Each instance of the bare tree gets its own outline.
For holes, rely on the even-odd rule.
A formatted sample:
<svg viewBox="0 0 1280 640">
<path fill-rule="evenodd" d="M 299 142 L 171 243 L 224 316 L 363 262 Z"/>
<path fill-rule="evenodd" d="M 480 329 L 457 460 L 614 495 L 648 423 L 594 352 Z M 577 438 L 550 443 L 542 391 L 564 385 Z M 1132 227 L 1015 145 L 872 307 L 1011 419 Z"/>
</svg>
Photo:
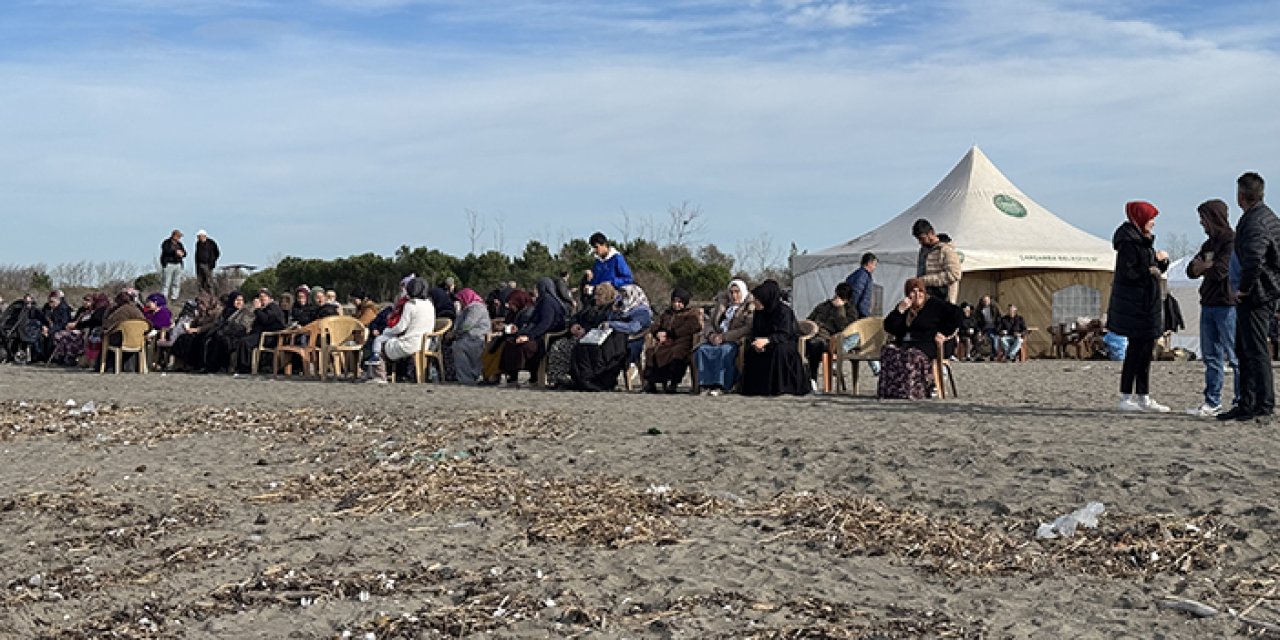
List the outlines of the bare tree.
<svg viewBox="0 0 1280 640">
<path fill-rule="evenodd" d="M 783 250 L 775 245 L 771 236 L 767 233 L 763 233 L 754 238 L 741 240 L 737 243 L 736 262 L 752 279 L 758 279 L 767 273 L 781 271 L 784 254 Z"/>
<path fill-rule="evenodd" d="M 466 215 L 469 232 L 470 246 L 470 253 L 474 255 L 477 253 L 478 242 L 485 229 L 483 219 L 478 212 L 469 208 L 464 210 Z"/>
<path fill-rule="evenodd" d="M 494 248 L 501 253 L 506 253 L 505 242 L 505 216 L 499 215 L 494 217 L 494 225 L 493 234 Z"/>
<path fill-rule="evenodd" d="M 678 206 L 668 206 L 668 219 L 665 237 L 659 239 L 669 246 L 687 247 L 689 243 L 699 237 L 705 232 L 706 224 L 700 205 L 692 204 L 685 200 Z"/>
<path fill-rule="evenodd" d="M 1195 252 L 1197 245 L 1194 244 L 1185 233 L 1170 233 L 1165 235 L 1163 241 L 1164 249 L 1168 254 L 1171 261 L 1190 255 Z"/>
</svg>

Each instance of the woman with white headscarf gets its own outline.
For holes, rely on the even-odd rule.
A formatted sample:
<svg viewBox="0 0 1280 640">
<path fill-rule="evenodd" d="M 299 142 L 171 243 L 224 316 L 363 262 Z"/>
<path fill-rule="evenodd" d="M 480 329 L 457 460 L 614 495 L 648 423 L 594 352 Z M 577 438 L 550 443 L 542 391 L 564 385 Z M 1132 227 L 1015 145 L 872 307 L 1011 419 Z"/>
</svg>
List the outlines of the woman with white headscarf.
<svg viewBox="0 0 1280 640">
<path fill-rule="evenodd" d="M 712 321 L 705 329 L 703 335 L 704 342 L 694 350 L 697 376 L 697 386 L 715 396 L 724 390 L 731 390 L 738 380 L 737 357 L 743 340 L 751 331 L 754 310 L 749 290 L 744 280 L 734 279 L 725 291 L 717 297 L 717 309 L 712 317 Z"/>
</svg>

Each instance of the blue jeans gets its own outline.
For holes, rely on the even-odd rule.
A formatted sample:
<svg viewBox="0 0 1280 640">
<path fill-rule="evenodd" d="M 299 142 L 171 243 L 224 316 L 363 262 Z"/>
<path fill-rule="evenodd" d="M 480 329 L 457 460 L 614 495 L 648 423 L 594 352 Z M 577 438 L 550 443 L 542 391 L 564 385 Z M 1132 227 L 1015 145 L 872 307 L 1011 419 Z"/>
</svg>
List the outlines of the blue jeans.
<svg viewBox="0 0 1280 640">
<path fill-rule="evenodd" d="M 737 381 L 738 374 L 737 367 L 737 360 L 738 344 L 733 342 L 718 345 L 704 344 L 695 349 L 694 356 L 696 360 L 699 387 L 718 387 L 727 391 L 733 388 Z"/>
<path fill-rule="evenodd" d="M 163 266 L 161 273 L 162 277 L 161 292 L 170 301 L 179 301 L 178 307 L 181 307 L 180 300 L 181 282 L 183 274 L 183 264 L 168 264 Z"/>
<path fill-rule="evenodd" d="M 1004 355 L 1007 361 L 1014 361 L 1023 344 L 1023 339 L 1016 335 L 1005 335 L 998 337 L 998 347 L 997 352 Z"/>
<path fill-rule="evenodd" d="M 1217 406 L 1221 405 L 1221 391 L 1224 380 L 1224 363 L 1229 363 L 1234 375 L 1233 405 L 1238 404 L 1240 396 L 1240 374 L 1235 350 L 1236 306 L 1203 306 L 1201 310 L 1200 323 L 1200 338 L 1205 366 L 1205 380 L 1204 399 L 1207 404 Z"/>
<path fill-rule="evenodd" d="M 842 348 L 844 352 L 848 352 L 856 350 L 861 345 L 861 334 L 853 333 L 843 339 L 842 344 Z M 873 374 L 878 376 L 881 369 L 879 361 L 869 359 L 868 364 Z M 854 366 L 857 366 L 855 362 Z"/>
</svg>

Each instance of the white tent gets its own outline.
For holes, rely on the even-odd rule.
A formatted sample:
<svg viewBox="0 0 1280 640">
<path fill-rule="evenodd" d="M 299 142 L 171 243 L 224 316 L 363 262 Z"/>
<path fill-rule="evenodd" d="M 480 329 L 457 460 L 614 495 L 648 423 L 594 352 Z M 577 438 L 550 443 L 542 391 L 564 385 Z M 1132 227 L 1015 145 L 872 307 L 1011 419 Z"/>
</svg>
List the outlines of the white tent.
<svg viewBox="0 0 1280 640">
<path fill-rule="evenodd" d="M 1178 302 L 1186 328 L 1171 335 L 1171 347 L 1182 347 L 1200 355 L 1199 322 L 1200 313 L 1199 294 L 1200 279 L 1191 279 L 1186 276 L 1186 265 L 1191 257 L 1187 256 L 1171 262 L 1166 274 L 1168 294 L 1173 296 Z"/>
<path fill-rule="evenodd" d="M 963 276 L 960 299 L 973 303 L 986 293 L 1005 304 L 1016 303 L 1030 326 L 1042 329 L 1083 316 L 1100 317 L 1108 295 L 1115 254 L 1109 242 L 1070 225 L 1029 198 L 998 170 L 976 145 L 930 192 L 910 208 L 871 231 L 840 245 L 795 257 L 791 266 L 795 275 L 793 297 L 796 310 L 802 315 L 829 295 L 836 285 L 857 268 L 864 252 L 876 253 L 880 264 L 874 275 L 879 314 L 900 298 L 904 280 L 915 276 L 919 246 L 910 231 L 915 219 L 927 218 L 938 233 L 950 235 L 962 259 Z M 1044 354 L 1050 342 L 1046 331 L 1039 331 L 1029 343 L 1029 354 Z"/>
</svg>

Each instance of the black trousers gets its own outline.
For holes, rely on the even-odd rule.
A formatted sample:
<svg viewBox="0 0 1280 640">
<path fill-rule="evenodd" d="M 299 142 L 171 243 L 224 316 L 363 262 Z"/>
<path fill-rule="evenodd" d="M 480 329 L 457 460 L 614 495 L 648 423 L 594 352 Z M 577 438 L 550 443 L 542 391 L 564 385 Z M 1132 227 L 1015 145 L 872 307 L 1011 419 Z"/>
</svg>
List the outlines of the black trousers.
<svg viewBox="0 0 1280 640">
<path fill-rule="evenodd" d="M 200 291 L 204 293 L 214 293 L 212 269 L 209 265 L 203 265 L 197 264 L 196 269 L 198 284 Z"/>
<path fill-rule="evenodd" d="M 1129 339 L 1122 367 L 1120 392 L 1125 394 L 1149 395 L 1150 371 L 1155 343 L 1155 339 Z"/>
<path fill-rule="evenodd" d="M 1240 386 L 1240 403 L 1239 408 L 1261 414 L 1274 413 L 1275 395 L 1268 340 L 1268 332 L 1272 316 L 1275 314 L 1276 302 L 1272 301 L 1258 305 L 1242 303 L 1237 307 L 1237 319 L 1235 348 L 1239 364 Z"/>
</svg>

